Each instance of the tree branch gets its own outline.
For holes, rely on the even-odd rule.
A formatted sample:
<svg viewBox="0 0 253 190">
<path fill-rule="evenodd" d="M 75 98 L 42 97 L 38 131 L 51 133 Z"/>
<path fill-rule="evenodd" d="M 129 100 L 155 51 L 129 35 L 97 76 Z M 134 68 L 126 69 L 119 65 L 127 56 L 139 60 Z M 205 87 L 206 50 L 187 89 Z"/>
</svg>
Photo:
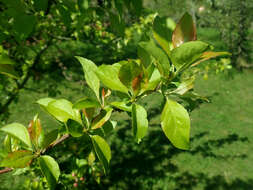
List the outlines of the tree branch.
<svg viewBox="0 0 253 190">
<path fill-rule="evenodd" d="M 65 140 L 69 138 L 71 136 L 68 134 L 63 135 L 61 138 L 58 139 L 54 142 L 48 147 L 46 149 L 42 150 L 41 154 L 44 154 L 48 149 L 52 148 L 57 145 L 61 143 Z M 1 170 L 0 171 L 0 175 L 6 173 L 13 171 L 13 168 L 5 168 Z"/>
</svg>

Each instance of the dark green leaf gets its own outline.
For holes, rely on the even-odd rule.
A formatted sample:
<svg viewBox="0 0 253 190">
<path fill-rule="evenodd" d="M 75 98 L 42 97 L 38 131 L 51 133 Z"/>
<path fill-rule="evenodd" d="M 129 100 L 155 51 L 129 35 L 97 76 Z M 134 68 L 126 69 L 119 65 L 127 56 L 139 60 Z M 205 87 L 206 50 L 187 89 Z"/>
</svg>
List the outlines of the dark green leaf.
<svg viewBox="0 0 253 190">
<path fill-rule="evenodd" d="M 172 29 L 167 26 L 167 18 L 164 17 L 162 18 L 158 16 L 156 16 L 156 17 L 153 24 L 153 35 L 155 39 L 158 43 L 163 49 L 167 54 L 169 57 L 170 53 L 170 50 L 172 34 Z"/>
<path fill-rule="evenodd" d="M 79 137 L 83 135 L 83 133 L 84 127 L 78 122 L 71 119 L 70 118 L 67 122 L 68 130 L 71 136 L 75 137 Z"/>
<path fill-rule="evenodd" d="M 8 154 L 9 155 L 0 162 L 0 167 L 4 167 L 19 168 L 23 168 L 29 166 L 31 162 L 34 157 L 32 151 L 23 150 L 19 150 Z"/>
<path fill-rule="evenodd" d="M 104 168 L 105 173 L 108 173 L 109 167 L 109 163 L 111 159 L 111 151 L 109 146 L 105 140 L 101 137 L 97 135 L 93 135 L 95 136 L 91 136 L 92 141 L 94 149 L 100 161 Z"/>
<path fill-rule="evenodd" d="M 48 4 L 48 0 L 34 0 L 34 7 L 36 11 L 46 11 Z"/>
<path fill-rule="evenodd" d="M 22 40 L 27 38 L 32 32 L 35 26 L 36 22 L 36 17 L 32 15 L 21 14 L 17 14 L 17 15 L 14 19 L 14 23 L 13 21 L 14 27 L 15 32 L 16 30 L 17 35 L 15 36 L 17 39 L 18 40 Z"/>
<path fill-rule="evenodd" d="M 50 188 L 51 189 L 55 189 L 55 187 L 59 178 L 60 174 L 60 170 L 58 164 L 53 158 L 49 156 L 45 155 L 39 158 L 39 161 L 40 167 L 44 176 L 45 176 L 47 181 Z"/>
<path fill-rule="evenodd" d="M 41 143 L 40 141 L 39 145 L 41 148 L 46 148 L 57 139 L 58 135 L 58 129 L 54 129 L 56 130 L 53 130 L 45 134 L 43 139 L 41 139 Z"/>
<path fill-rule="evenodd" d="M 85 12 L 89 7 L 89 0 L 78 0 L 78 5 L 79 9 L 81 12 Z"/>
<path fill-rule="evenodd" d="M 19 77 L 18 73 L 14 70 L 13 66 L 8 64 L 0 64 L 0 73 L 16 79 L 20 78 Z"/>
<path fill-rule="evenodd" d="M 27 128 L 21 124 L 17 123 L 14 123 L 10 124 L 0 128 L 0 131 L 2 131 L 12 136 L 13 137 L 14 137 L 21 141 L 27 146 L 30 148 L 32 148 L 31 142 Z"/>
<path fill-rule="evenodd" d="M 167 99 L 166 103 L 162 112 L 161 119 L 161 123 L 163 131 L 167 137 L 171 142 L 174 146 L 180 149 L 189 149 L 190 128 L 190 119 L 188 113 L 184 108 L 183 106 L 172 100 Z"/>
<path fill-rule="evenodd" d="M 141 106 L 137 104 L 133 104 L 132 107 L 132 122 L 133 134 L 137 142 L 139 143 L 144 136 L 146 135 L 148 127 L 147 113 L 145 109 Z"/>
<path fill-rule="evenodd" d="M 180 20 L 175 29 L 173 33 L 172 38 L 173 45 L 175 48 L 180 46 L 182 44 L 189 41 L 193 41 L 197 39 L 197 36 L 196 27 L 191 16 L 187 13 L 186 12 Z"/>
</svg>

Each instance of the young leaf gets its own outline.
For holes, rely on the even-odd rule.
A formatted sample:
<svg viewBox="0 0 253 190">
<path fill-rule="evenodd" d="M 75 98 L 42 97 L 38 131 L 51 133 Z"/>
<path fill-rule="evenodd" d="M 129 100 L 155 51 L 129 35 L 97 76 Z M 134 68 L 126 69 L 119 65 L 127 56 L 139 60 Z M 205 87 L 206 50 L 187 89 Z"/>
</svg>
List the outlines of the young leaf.
<svg viewBox="0 0 253 190">
<path fill-rule="evenodd" d="M 7 157 L 3 159 L 0 163 L 0 167 L 4 167 L 19 168 L 23 168 L 29 166 L 31 162 L 34 157 L 32 151 L 24 150 L 19 150 L 17 151 L 16 151 L 9 153 Z"/>
<path fill-rule="evenodd" d="M 58 164 L 53 158 L 49 156 L 45 155 L 39 158 L 39 161 L 40 167 L 44 176 L 45 176 L 47 181 L 50 188 L 51 189 L 55 189 L 55 187 L 59 178 L 60 174 L 60 170 Z"/>
<path fill-rule="evenodd" d="M 141 71 L 142 71 L 140 66 L 134 61 L 129 61 L 121 66 L 119 72 L 118 76 L 121 82 L 129 89 L 133 88 L 132 87 L 132 83 L 135 78 L 140 75 Z"/>
<path fill-rule="evenodd" d="M 132 120 L 133 134 L 137 142 L 139 143 L 144 136 L 146 135 L 148 127 L 147 113 L 145 109 L 141 106 L 137 104 L 133 104 L 132 107 Z"/>
<path fill-rule="evenodd" d="M 193 66 L 195 66 L 199 64 L 204 61 L 220 56 L 230 56 L 231 54 L 227 52 L 214 52 L 208 51 L 210 52 L 204 52 L 200 58 L 201 59 L 192 65 Z"/>
<path fill-rule="evenodd" d="M 104 85 L 105 85 L 109 88 L 113 90 L 119 91 L 124 93 L 128 93 L 128 90 L 126 86 L 124 86 L 118 77 L 118 74 L 120 69 L 120 65 L 101 65 L 96 72 L 97 75 Z"/>
<path fill-rule="evenodd" d="M 174 31 L 173 30 L 172 40 L 174 48 L 178 47 L 182 44 L 189 41 L 193 41 L 197 39 L 197 34 L 196 27 L 191 16 L 187 13 L 185 13 L 182 18 L 181 18 Z"/>
<path fill-rule="evenodd" d="M 21 124 L 17 123 L 14 123 L 7 125 L 1 128 L 0 127 L 0 131 L 1 131 L 5 132 L 13 137 L 14 137 L 21 141 L 27 146 L 30 148 L 32 148 L 30 137 L 28 131 L 26 127 Z"/>
<path fill-rule="evenodd" d="M 28 127 L 28 131 L 30 136 L 30 138 L 33 144 L 36 146 L 38 145 L 38 141 L 42 131 L 42 129 L 40 121 L 36 116 L 35 119 L 30 122 Z"/>
<path fill-rule="evenodd" d="M 160 82 L 161 80 L 161 76 L 158 70 L 155 68 L 148 82 L 143 84 L 142 85 L 140 94 L 146 91 L 154 90 Z"/>
<path fill-rule="evenodd" d="M 89 97 L 85 97 L 81 99 L 76 102 L 73 106 L 73 108 L 78 109 L 91 108 L 95 108 L 100 107 L 100 103 L 97 101 L 89 98 Z"/>
<path fill-rule="evenodd" d="M 172 35 L 172 29 L 167 26 L 167 18 L 164 17 L 162 18 L 158 16 L 156 16 L 153 25 L 153 35 L 155 39 L 158 43 L 163 49 L 167 54 L 169 57 L 170 53 L 170 47 Z"/>
<path fill-rule="evenodd" d="M 94 149 L 100 161 L 104 168 L 104 171 L 107 175 L 109 168 L 109 163 L 111 159 L 111 151 L 109 146 L 105 140 L 101 137 L 97 135 L 95 135 L 91 136 L 91 137 Z"/>
<path fill-rule="evenodd" d="M 167 99 L 166 103 L 162 112 L 161 119 L 161 125 L 164 133 L 174 146 L 180 149 L 189 149 L 190 128 L 190 119 L 188 113 L 184 108 L 184 107 L 179 104 L 173 100 Z"/>
<path fill-rule="evenodd" d="M 96 116 L 92 122 L 92 127 L 90 128 L 95 129 L 102 127 L 104 123 L 110 119 L 111 115 L 111 114 L 113 110 L 112 108 L 108 108 L 104 110 L 100 110 L 102 111 L 99 113 L 100 114 Z"/>
<path fill-rule="evenodd" d="M 98 100 L 100 100 L 99 95 L 100 82 L 99 79 L 95 73 L 96 69 L 97 71 L 97 66 L 91 61 L 87 59 L 77 56 L 76 57 L 81 64 L 82 65 L 85 77 L 85 79 L 90 88 L 94 91 L 96 95 Z"/>
<path fill-rule="evenodd" d="M 178 70 L 182 68 L 186 68 L 199 59 L 205 51 L 209 50 L 211 47 L 210 45 L 201 41 L 193 41 L 191 42 L 187 42 L 176 48 L 172 50 L 171 55 L 171 60 L 173 64 L 176 68 Z"/>
<path fill-rule="evenodd" d="M 167 77 L 169 76 L 170 61 L 169 61 L 168 57 L 164 51 L 158 47 L 157 47 L 153 41 L 148 41 L 150 42 L 141 42 L 139 45 L 146 51 L 155 58 L 157 67 L 162 76 Z"/>
<path fill-rule="evenodd" d="M 83 135 L 83 133 L 84 127 L 78 122 L 74 120 L 70 119 L 67 121 L 68 130 L 71 136 L 75 137 L 79 137 Z"/>
<path fill-rule="evenodd" d="M 5 148 L 7 152 L 12 152 L 12 148 L 11 137 L 10 135 L 6 135 L 5 140 L 4 138 L 4 142 L 3 145 L 4 143 L 4 148 Z"/>
</svg>

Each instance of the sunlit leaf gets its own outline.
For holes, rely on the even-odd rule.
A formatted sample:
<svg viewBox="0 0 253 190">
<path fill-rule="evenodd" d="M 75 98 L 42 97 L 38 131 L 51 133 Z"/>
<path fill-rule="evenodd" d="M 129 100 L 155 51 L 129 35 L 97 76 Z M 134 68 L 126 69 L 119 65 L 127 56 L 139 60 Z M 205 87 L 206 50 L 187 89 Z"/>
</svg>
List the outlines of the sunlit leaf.
<svg viewBox="0 0 253 190">
<path fill-rule="evenodd" d="M 96 72 L 97 75 L 103 84 L 107 86 L 109 88 L 113 90 L 119 91 L 124 93 L 128 93 L 128 90 L 126 86 L 124 86 L 118 77 L 119 72 L 120 68 L 120 65 L 101 65 Z"/>
<path fill-rule="evenodd" d="M 187 13 L 185 13 L 176 26 L 175 30 L 173 32 L 172 39 L 173 45 L 175 48 L 178 47 L 182 44 L 189 41 L 193 41 L 197 39 L 197 36 L 196 27 L 191 16 Z"/>
<path fill-rule="evenodd" d="M 139 143 L 143 137 L 147 134 L 148 125 L 147 114 L 146 110 L 141 106 L 137 104 L 133 104 L 132 107 L 132 124 L 133 134 L 137 142 Z"/>
<path fill-rule="evenodd" d="M 33 155 L 32 151 L 24 150 L 19 150 L 17 151 L 16 151 L 9 153 L 7 157 L 3 159 L 0 163 L 0 167 L 20 168 L 23 168 L 29 166 L 32 160 L 35 156 Z"/>
<path fill-rule="evenodd" d="M 200 63 L 213 58 L 220 56 L 230 56 L 231 54 L 227 52 L 215 52 L 207 51 L 209 52 L 204 52 L 200 58 L 201 59 L 192 65 L 192 66 L 196 66 L 196 65 L 200 64 Z"/>
<path fill-rule="evenodd" d="M 73 108 L 78 109 L 91 108 L 95 108 L 100 107 L 100 103 L 97 101 L 89 98 L 89 97 L 85 97 L 81 99 L 76 102 L 73 106 Z"/>
<path fill-rule="evenodd" d="M 211 49 L 211 46 L 208 44 L 204 42 L 200 41 L 193 41 L 191 42 L 187 42 L 176 48 L 172 50 L 171 55 L 171 60 L 173 64 L 176 68 L 178 70 L 182 68 L 183 69 L 187 68 L 201 57 L 203 53 Z"/>
<path fill-rule="evenodd" d="M 96 95 L 98 100 L 99 100 L 99 93 L 100 83 L 99 79 L 95 73 L 96 69 L 97 71 L 97 66 L 91 61 L 87 59 L 78 56 L 76 57 L 81 64 L 84 72 L 85 78 L 86 81 L 90 88 L 94 91 Z"/>
<path fill-rule="evenodd" d="M 101 113 L 100 111 L 99 115 L 96 116 L 92 122 L 92 127 L 90 128 L 95 129 L 102 127 L 104 123 L 110 119 L 111 115 L 111 114 L 113 110 L 112 108 L 106 108 L 105 110 L 101 110 Z"/>
<path fill-rule="evenodd" d="M 11 124 L 10 124 L 0 128 L 0 131 L 2 131 L 16 138 L 22 142 L 27 146 L 30 148 L 32 148 L 30 137 L 28 131 L 26 127 L 21 124 L 17 123 L 13 123 Z"/>
<path fill-rule="evenodd" d="M 161 125 L 164 133 L 174 146 L 180 149 L 189 149 L 190 128 L 190 119 L 188 113 L 183 106 L 182 106 L 173 100 L 167 99 L 166 103 L 162 112 L 161 119 Z"/>
<path fill-rule="evenodd" d="M 50 188 L 51 189 L 55 189 L 56 185 L 60 175 L 60 170 L 57 162 L 51 157 L 47 155 L 46 155 L 39 157 L 39 163 L 41 170 L 43 174 L 46 178 L 47 181 Z"/>
</svg>

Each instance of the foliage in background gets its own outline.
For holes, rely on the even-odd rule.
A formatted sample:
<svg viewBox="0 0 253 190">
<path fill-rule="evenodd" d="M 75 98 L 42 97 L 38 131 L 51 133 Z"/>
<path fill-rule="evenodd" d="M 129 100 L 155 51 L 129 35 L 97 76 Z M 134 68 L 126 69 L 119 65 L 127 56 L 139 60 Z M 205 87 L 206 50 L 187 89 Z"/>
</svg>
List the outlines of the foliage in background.
<svg viewBox="0 0 253 190">
<path fill-rule="evenodd" d="M 113 131 L 117 123 L 110 119 L 113 111 L 119 111 L 127 112 L 132 117 L 132 132 L 136 142 L 140 143 L 143 137 L 147 134 L 148 124 L 147 114 L 146 109 L 138 102 L 144 97 L 149 95 L 154 92 L 160 93 L 163 97 L 164 101 L 163 110 L 161 114 L 161 126 L 165 135 L 175 147 L 186 150 L 189 149 L 190 127 L 190 119 L 187 110 L 180 104 L 176 102 L 180 100 L 187 103 L 189 111 L 195 108 L 190 103 L 204 98 L 193 92 L 193 86 L 194 78 L 190 76 L 185 77 L 181 75 L 191 67 L 209 59 L 219 56 L 225 56 L 230 54 L 223 52 L 212 52 L 213 47 L 206 43 L 201 41 L 196 41 L 196 27 L 191 16 L 187 12 L 180 20 L 174 29 L 168 22 L 168 19 L 157 16 L 153 22 L 152 35 L 149 40 L 139 43 L 138 50 L 138 55 L 139 59 L 128 59 L 128 61 L 122 61 L 109 65 L 102 65 L 98 67 L 90 60 L 80 57 L 76 57 L 82 65 L 86 82 L 89 87 L 85 92 L 85 97 L 79 100 L 74 104 L 65 99 L 44 98 L 36 101 L 42 108 L 59 122 L 60 127 L 45 135 L 39 119 L 36 115 L 27 128 L 21 124 L 17 123 L 13 123 L 5 126 L 0 129 L 3 132 L 7 133 L 4 143 L 5 151 L 6 156 L 1 161 L 0 166 L 14 168 L 25 168 L 29 166 L 33 172 L 37 173 L 39 167 L 47 183 L 44 187 L 43 182 L 43 177 L 37 185 L 37 188 L 46 188 L 53 189 L 61 187 L 67 188 L 70 175 L 62 175 L 62 179 L 59 179 L 61 171 L 58 164 L 53 157 L 44 154 L 51 148 L 57 145 L 70 137 L 79 138 L 79 142 L 86 143 L 82 151 L 87 152 L 86 159 L 78 159 L 74 156 L 76 165 L 81 168 L 85 166 L 86 170 L 82 170 L 72 173 L 72 177 L 77 176 L 77 182 L 79 177 L 82 182 L 84 180 L 83 175 L 92 175 L 91 182 L 100 180 L 100 172 L 96 172 L 97 164 L 92 165 L 96 158 L 99 160 L 105 175 L 109 170 L 109 163 L 111 159 L 111 151 L 109 146 L 105 140 L 106 136 Z M 95 168 L 94 172 L 90 171 L 89 168 Z M 104 84 L 100 87 L 100 80 Z M 110 98 L 111 92 L 114 96 Z M 76 182 L 72 185 L 77 186 Z"/>
</svg>

